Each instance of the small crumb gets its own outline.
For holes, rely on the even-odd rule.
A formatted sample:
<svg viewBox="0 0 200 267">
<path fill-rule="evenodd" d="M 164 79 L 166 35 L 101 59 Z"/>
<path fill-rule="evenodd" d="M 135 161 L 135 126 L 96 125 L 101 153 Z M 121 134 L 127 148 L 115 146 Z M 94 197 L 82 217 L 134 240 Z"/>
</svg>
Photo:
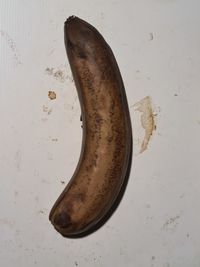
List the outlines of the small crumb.
<svg viewBox="0 0 200 267">
<path fill-rule="evenodd" d="M 65 181 L 61 180 L 61 182 L 60 180 L 61 184 L 65 184 Z"/>
<path fill-rule="evenodd" d="M 55 100 L 56 98 L 56 93 L 53 91 L 49 91 L 48 94 L 49 99 L 51 100 Z"/>
</svg>

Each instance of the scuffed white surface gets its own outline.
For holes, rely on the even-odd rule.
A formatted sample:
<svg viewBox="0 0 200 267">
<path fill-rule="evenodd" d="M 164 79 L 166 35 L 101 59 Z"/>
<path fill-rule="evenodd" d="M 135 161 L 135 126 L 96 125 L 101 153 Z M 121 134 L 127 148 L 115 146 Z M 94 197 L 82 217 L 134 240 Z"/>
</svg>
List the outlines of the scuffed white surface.
<svg viewBox="0 0 200 267">
<path fill-rule="evenodd" d="M 17 266 L 61 267 L 68 266 L 100 266 L 107 267 L 111 266 L 164 267 L 200 267 L 200 261 L 200 192 L 199 142 L 200 130 L 200 74 L 200 30 L 199 1 L 174 0 L 100 1 L 37 0 L 33 1 L 17 0 L 0 0 L 0 116 L 1 120 L 0 133 L 0 230 L 0 265 L 8 267 Z M 157 111 L 156 122 L 157 128 L 150 140 L 147 150 L 140 154 L 133 153 L 132 170 L 125 195 L 118 209 L 107 223 L 95 233 L 85 238 L 75 240 L 65 239 L 54 230 L 48 220 L 48 214 L 52 205 L 72 175 L 79 157 L 81 142 L 80 109 L 65 51 L 63 37 L 63 24 L 66 18 L 73 14 L 79 16 L 94 25 L 103 35 L 112 48 L 120 67 L 126 88 L 134 132 L 141 132 L 140 116 L 136 115 L 132 105 L 149 95 Z M 63 80 L 48 73 L 47 68 L 62 72 Z M 51 101 L 48 97 L 48 91 L 56 92 L 56 100 Z M 138 151 L 137 142 L 134 142 L 134 152 Z"/>
</svg>

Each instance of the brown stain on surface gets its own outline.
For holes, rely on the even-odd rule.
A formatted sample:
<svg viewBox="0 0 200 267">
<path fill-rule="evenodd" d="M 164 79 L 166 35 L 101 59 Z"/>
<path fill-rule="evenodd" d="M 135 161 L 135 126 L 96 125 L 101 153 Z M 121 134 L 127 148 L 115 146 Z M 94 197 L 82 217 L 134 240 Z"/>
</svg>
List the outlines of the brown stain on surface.
<svg viewBox="0 0 200 267">
<path fill-rule="evenodd" d="M 53 91 L 49 91 L 48 94 L 49 99 L 51 100 L 55 100 L 56 98 L 56 93 Z"/>
<path fill-rule="evenodd" d="M 135 104 L 134 103 L 135 110 L 141 112 L 141 124 L 145 132 L 144 138 L 142 144 L 141 143 L 140 153 L 144 152 L 147 149 L 149 142 L 154 130 L 156 130 L 155 120 L 155 116 L 156 116 L 153 112 L 151 100 L 150 96 L 147 96 L 141 100 Z"/>
</svg>

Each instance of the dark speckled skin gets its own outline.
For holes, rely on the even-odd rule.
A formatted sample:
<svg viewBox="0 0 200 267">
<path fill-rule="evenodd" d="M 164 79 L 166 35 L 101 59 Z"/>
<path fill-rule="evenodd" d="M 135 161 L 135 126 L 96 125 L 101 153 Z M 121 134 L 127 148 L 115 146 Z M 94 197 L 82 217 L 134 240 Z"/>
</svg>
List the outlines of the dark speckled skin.
<svg viewBox="0 0 200 267">
<path fill-rule="evenodd" d="M 83 138 L 80 159 L 74 174 L 69 183 L 53 206 L 49 217 L 56 230 L 65 236 L 72 237 L 85 232 L 99 222 L 107 213 L 116 199 L 123 184 L 127 170 L 131 152 L 132 138 L 131 124 L 124 86 L 115 58 L 110 48 L 101 35 L 95 28 L 86 22 L 74 16 L 67 19 L 64 29 L 65 35 L 65 43 L 68 57 L 71 67 L 81 105 L 83 125 Z"/>
</svg>

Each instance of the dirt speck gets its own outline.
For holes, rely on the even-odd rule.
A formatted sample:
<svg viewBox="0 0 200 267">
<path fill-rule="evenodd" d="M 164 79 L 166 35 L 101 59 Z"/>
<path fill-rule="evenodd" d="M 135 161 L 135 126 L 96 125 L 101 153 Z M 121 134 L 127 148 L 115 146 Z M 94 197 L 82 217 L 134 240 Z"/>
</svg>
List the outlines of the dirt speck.
<svg viewBox="0 0 200 267">
<path fill-rule="evenodd" d="M 49 99 L 51 100 L 55 100 L 56 98 L 56 93 L 53 91 L 49 91 L 48 94 Z"/>
<path fill-rule="evenodd" d="M 22 64 L 22 63 L 20 59 L 20 55 L 18 50 L 14 41 L 9 35 L 8 33 L 2 30 L 0 30 L 0 37 L 4 38 L 4 39 L 6 42 L 11 51 L 12 51 L 15 63 L 15 65 L 19 65 Z"/>
<path fill-rule="evenodd" d="M 64 80 L 64 75 L 62 70 L 57 70 L 56 73 L 55 71 L 53 76 L 57 79 L 63 82 L 65 79 Z"/>
<path fill-rule="evenodd" d="M 78 264 L 75 260 L 75 266 L 78 266 Z"/>
<path fill-rule="evenodd" d="M 174 96 L 178 96 L 177 92 L 176 94 L 175 92 Z"/>
<path fill-rule="evenodd" d="M 149 32 L 149 41 L 152 41 L 154 38 L 152 31 L 150 34 Z"/>
<path fill-rule="evenodd" d="M 0 225 L 3 224 L 1 225 L 5 225 L 9 227 L 9 228 L 13 228 L 15 224 L 14 221 L 10 221 L 9 219 L 4 218 L 0 218 Z"/>
<path fill-rule="evenodd" d="M 44 112 L 48 112 L 48 107 L 44 105 L 43 106 L 43 110 Z"/>
<path fill-rule="evenodd" d="M 15 153 L 15 158 L 14 159 L 16 168 L 18 172 L 20 172 L 21 166 L 22 155 L 20 150 L 17 150 L 16 155 Z"/>
<path fill-rule="evenodd" d="M 48 152 L 47 155 L 47 159 L 49 160 L 53 160 L 53 154 L 52 154 Z"/>
<path fill-rule="evenodd" d="M 42 179 L 42 183 L 46 184 L 50 184 L 50 182 L 46 181 L 48 180 Z"/>
<path fill-rule="evenodd" d="M 72 103 L 71 108 L 73 110 L 78 98 L 76 95 Z"/>
<path fill-rule="evenodd" d="M 44 211 L 43 210 L 39 210 L 40 215 L 41 214 L 44 214 Z"/>
<path fill-rule="evenodd" d="M 34 170 L 34 176 L 39 176 L 39 170 L 35 169 Z"/>
<path fill-rule="evenodd" d="M 65 181 L 61 180 L 61 182 L 60 180 L 61 184 L 65 184 Z"/>
<path fill-rule="evenodd" d="M 144 130 L 145 131 L 143 140 L 141 145 L 140 152 L 141 153 L 145 151 L 147 149 L 149 142 L 154 130 L 156 129 L 155 118 L 156 114 L 153 113 L 152 105 L 150 96 L 147 96 L 141 100 L 140 101 L 133 105 L 136 111 L 137 111 L 141 112 L 141 116 L 140 121 L 141 119 L 141 124 Z"/>
<path fill-rule="evenodd" d="M 56 138 L 52 138 L 53 143 L 54 142 L 57 142 L 59 140 Z"/>
<path fill-rule="evenodd" d="M 47 113 L 49 116 L 51 114 L 53 109 L 48 107 L 48 106 L 43 105 L 42 110 L 43 108 L 43 112 Z"/>
<path fill-rule="evenodd" d="M 180 218 L 180 215 L 176 215 L 176 216 L 170 218 L 164 223 L 163 228 L 165 230 L 174 230 L 178 224 L 177 220 Z"/>
<path fill-rule="evenodd" d="M 153 262 L 156 258 L 155 256 L 152 256 L 151 260 L 152 259 Z"/>
<path fill-rule="evenodd" d="M 54 70 L 56 69 L 52 68 L 47 67 L 46 70 L 45 70 L 48 75 L 52 76 L 57 80 L 61 82 L 64 82 L 66 78 L 65 77 L 64 72 L 60 69 Z"/>
<path fill-rule="evenodd" d="M 50 75 L 54 75 L 53 74 L 54 69 L 52 68 L 47 67 L 46 69 L 46 73 Z"/>
</svg>

